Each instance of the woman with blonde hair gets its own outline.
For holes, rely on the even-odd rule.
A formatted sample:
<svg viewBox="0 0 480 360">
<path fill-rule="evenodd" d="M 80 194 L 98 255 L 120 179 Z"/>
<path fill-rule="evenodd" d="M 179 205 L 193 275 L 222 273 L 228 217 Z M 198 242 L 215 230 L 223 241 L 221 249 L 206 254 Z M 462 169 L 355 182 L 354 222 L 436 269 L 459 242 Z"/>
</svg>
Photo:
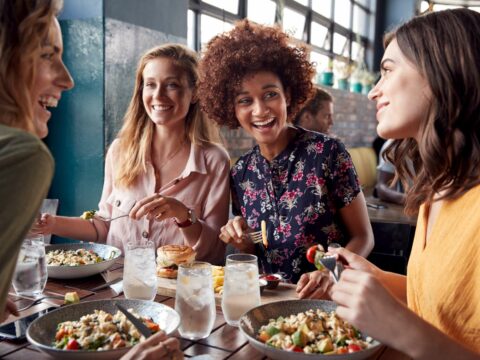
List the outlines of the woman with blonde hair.
<svg viewBox="0 0 480 360">
<path fill-rule="evenodd" d="M 43 233 L 50 233 L 84 240 L 105 242 L 120 248 L 129 240 L 148 239 L 153 241 L 157 247 L 167 244 L 185 244 L 193 247 L 197 254 L 197 259 L 217 263 L 223 262 L 225 247 L 218 237 L 220 228 L 228 219 L 228 182 L 229 158 L 225 150 L 217 144 L 219 140 L 218 131 L 203 115 L 196 100 L 197 66 L 197 57 L 194 52 L 180 44 L 166 44 L 147 51 L 140 59 L 136 73 L 134 92 L 118 137 L 111 145 L 106 158 L 104 187 L 99 206 L 100 211 L 89 221 L 78 218 L 43 215 L 38 228 Z M 104 218 L 116 218 L 123 215 L 129 215 L 110 222 Z"/>
</svg>

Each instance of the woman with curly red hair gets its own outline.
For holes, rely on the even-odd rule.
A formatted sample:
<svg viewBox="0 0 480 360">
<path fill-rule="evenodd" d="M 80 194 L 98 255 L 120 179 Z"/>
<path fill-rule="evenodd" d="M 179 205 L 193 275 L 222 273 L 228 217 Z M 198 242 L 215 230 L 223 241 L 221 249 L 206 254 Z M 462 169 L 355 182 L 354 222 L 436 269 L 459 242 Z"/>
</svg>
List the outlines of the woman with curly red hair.
<svg viewBox="0 0 480 360">
<path fill-rule="evenodd" d="M 294 45 L 287 34 L 276 28 L 259 25 L 243 19 L 231 31 L 217 36 L 209 42 L 201 61 L 198 93 L 202 109 L 219 124 L 235 128 L 240 126 L 254 138 L 258 144 L 238 160 L 231 171 L 231 186 L 234 217 L 221 229 L 221 239 L 244 252 L 257 253 L 265 272 L 284 272 L 293 283 L 299 281 L 299 297 L 317 297 L 323 294 L 329 285 L 328 277 L 322 272 L 312 272 L 300 277 L 303 273 L 314 270 L 313 265 L 307 262 L 305 255 L 310 245 L 321 244 L 325 247 L 334 241 L 363 256 L 367 256 L 373 246 L 373 237 L 364 200 L 351 159 L 343 144 L 330 137 L 295 127 L 291 123 L 299 109 L 313 94 L 312 78 L 314 70 L 305 47 Z M 248 231 L 259 230 L 262 219 L 267 223 L 268 247 L 253 244 L 246 235 Z"/>
</svg>

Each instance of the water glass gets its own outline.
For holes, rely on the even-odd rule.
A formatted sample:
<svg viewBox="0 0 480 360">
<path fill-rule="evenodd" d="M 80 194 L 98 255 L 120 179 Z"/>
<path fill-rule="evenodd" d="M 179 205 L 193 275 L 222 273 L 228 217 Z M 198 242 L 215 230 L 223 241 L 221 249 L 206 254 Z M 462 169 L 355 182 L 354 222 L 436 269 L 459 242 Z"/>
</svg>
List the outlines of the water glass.
<svg viewBox="0 0 480 360">
<path fill-rule="evenodd" d="M 213 285 L 212 268 L 210 264 L 205 262 L 194 262 L 192 263 L 179 265 L 176 290 L 175 309 L 180 314 L 181 322 L 178 331 L 182 337 L 192 340 L 196 340 L 206 338 L 211 332 L 214 325 L 216 314 L 216 309 Z"/>
<path fill-rule="evenodd" d="M 34 297 L 40 296 L 44 290 L 47 279 L 47 270 L 45 256 L 45 249 L 43 235 L 31 235 L 26 237 L 22 243 L 20 251 L 18 256 L 13 278 L 12 283 L 16 293 L 19 295 Z"/>
<path fill-rule="evenodd" d="M 261 304 L 257 257 L 249 254 L 232 254 L 227 256 L 226 263 L 224 284 L 222 300 L 222 310 L 227 323 L 232 326 L 238 326 L 239 318 L 247 311 Z"/>
<path fill-rule="evenodd" d="M 123 287 L 125 296 L 127 299 L 154 300 L 157 290 L 156 264 L 155 259 L 155 247 L 154 243 L 150 241 L 145 241 L 147 242 L 135 243 L 129 242 L 125 248 L 125 259 L 123 279 Z"/>
</svg>

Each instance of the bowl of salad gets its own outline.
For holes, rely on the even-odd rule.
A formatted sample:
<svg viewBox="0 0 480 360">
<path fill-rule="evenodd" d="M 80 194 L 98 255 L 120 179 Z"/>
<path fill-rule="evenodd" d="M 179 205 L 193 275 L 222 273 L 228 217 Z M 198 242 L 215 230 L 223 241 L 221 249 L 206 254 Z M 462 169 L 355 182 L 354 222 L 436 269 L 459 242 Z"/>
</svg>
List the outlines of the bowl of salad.
<svg viewBox="0 0 480 360">
<path fill-rule="evenodd" d="M 120 299 L 116 300 L 102 300 L 83 302 L 77 304 L 66 306 L 50 312 L 34 321 L 28 328 L 26 333 L 28 341 L 40 350 L 57 359 L 90 359 L 101 360 L 118 359 L 134 345 L 145 340 L 135 327 L 117 308 L 115 304 L 118 303 L 127 309 L 138 318 L 154 333 L 161 330 L 169 334 L 176 330 L 180 322 L 180 317 L 175 310 L 166 305 L 150 301 Z"/>
<path fill-rule="evenodd" d="M 65 279 L 70 279 L 81 278 L 97 274 L 106 270 L 111 267 L 122 253 L 121 250 L 113 246 L 104 244 L 79 242 L 74 244 L 57 244 L 45 246 L 45 250 L 48 276 L 52 278 Z"/>
<path fill-rule="evenodd" d="M 241 317 L 239 323 L 239 328 L 253 347 L 270 358 L 276 360 L 299 359 L 331 359 L 354 360 L 367 359 L 380 349 L 382 344 L 362 333 L 350 324 L 339 318 L 335 311 L 337 305 L 333 302 L 324 300 L 290 300 L 264 304 L 250 310 Z"/>
</svg>

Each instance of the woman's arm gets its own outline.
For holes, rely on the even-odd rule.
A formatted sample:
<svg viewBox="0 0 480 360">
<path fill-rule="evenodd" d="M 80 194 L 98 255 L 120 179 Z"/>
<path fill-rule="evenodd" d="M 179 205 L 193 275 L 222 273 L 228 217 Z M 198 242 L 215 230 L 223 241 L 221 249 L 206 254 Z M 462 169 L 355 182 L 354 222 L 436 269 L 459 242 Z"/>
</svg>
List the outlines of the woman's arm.
<svg viewBox="0 0 480 360">
<path fill-rule="evenodd" d="M 374 240 L 372 228 L 369 219 L 364 196 L 361 191 L 354 200 L 348 205 L 340 209 L 339 211 L 342 221 L 345 225 L 349 235 L 350 240 L 345 247 L 349 250 L 364 257 L 367 257 L 373 248 L 374 244 Z"/>
<path fill-rule="evenodd" d="M 464 359 L 468 360 L 479 359 L 478 355 L 463 346 L 420 318 L 392 295 L 373 274 L 362 270 L 346 269 L 339 282 L 332 287 L 332 298 L 338 305 L 336 312 L 341 317 L 379 341 L 408 355 L 414 359 Z"/>
</svg>

